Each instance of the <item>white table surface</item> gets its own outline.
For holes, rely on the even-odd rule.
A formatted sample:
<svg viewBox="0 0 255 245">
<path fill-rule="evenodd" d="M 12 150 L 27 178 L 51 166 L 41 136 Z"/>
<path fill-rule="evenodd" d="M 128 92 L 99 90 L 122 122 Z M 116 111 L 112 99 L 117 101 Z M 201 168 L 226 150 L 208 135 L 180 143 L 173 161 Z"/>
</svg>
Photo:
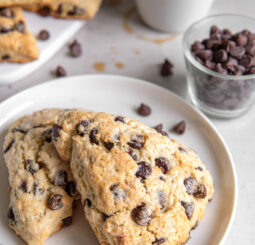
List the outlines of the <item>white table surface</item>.
<svg viewBox="0 0 255 245">
<path fill-rule="evenodd" d="M 128 22 L 134 33 L 128 33 L 123 27 L 123 14 L 135 4 L 130 0 L 123 0 L 121 5 L 113 6 L 106 2 L 96 18 L 89 22 L 75 37 L 82 43 L 83 55 L 78 58 L 72 58 L 67 55 L 67 47 L 62 48 L 54 57 L 31 75 L 11 85 L 0 86 L 0 102 L 14 94 L 24 89 L 43 82 L 53 79 L 52 72 L 58 64 L 66 68 L 68 75 L 99 73 L 93 67 L 93 63 L 100 62 L 105 63 L 105 73 L 110 74 L 118 74 L 140 78 L 156 83 L 173 91 L 185 98 L 186 96 L 186 88 L 185 69 L 181 44 L 182 36 L 180 35 L 175 39 L 159 45 L 151 42 L 139 39 L 139 35 L 144 37 L 157 39 L 170 36 L 154 31 L 143 25 L 138 16 L 136 11 L 132 12 Z M 236 217 L 230 234 L 225 244 L 228 245 L 255 245 L 255 153 L 255 106 L 247 114 L 237 119 L 224 121 L 212 119 L 213 122 L 222 134 L 230 148 L 233 154 L 237 170 L 239 185 L 239 197 Z M 255 0 L 216 0 L 210 13 L 236 13 L 254 16 L 255 4 Z M 159 64 L 163 61 L 166 56 L 174 63 L 174 75 L 169 78 L 162 78 L 159 74 Z M 124 67 L 122 69 L 115 67 L 117 62 L 123 63 Z"/>
</svg>

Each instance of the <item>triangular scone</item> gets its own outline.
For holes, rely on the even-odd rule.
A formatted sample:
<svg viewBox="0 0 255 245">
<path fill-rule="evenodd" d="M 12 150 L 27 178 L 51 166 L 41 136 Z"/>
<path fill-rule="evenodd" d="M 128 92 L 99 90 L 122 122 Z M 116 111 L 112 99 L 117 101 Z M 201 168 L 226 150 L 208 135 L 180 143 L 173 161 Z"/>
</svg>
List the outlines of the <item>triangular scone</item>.
<svg viewBox="0 0 255 245">
<path fill-rule="evenodd" d="M 8 7 L 6 8 L 0 8 L 0 62 L 4 62 L 25 63 L 37 59 L 39 55 L 39 50 L 36 41 L 35 37 L 28 31 L 24 16 L 20 7 Z"/>
<path fill-rule="evenodd" d="M 72 222 L 73 206 L 78 198 L 69 163 L 61 160 L 53 145 L 51 138 L 51 127 L 57 121 L 59 110 L 55 109 L 50 109 L 37 112 L 30 116 L 26 116 L 18 120 L 11 125 L 4 144 L 4 157 L 8 168 L 10 187 L 10 202 L 8 215 L 10 228 L 14 230 L 28 245 L 43 245 L 48 237 L 62 228 L 71 224 Z"/>
</svg>

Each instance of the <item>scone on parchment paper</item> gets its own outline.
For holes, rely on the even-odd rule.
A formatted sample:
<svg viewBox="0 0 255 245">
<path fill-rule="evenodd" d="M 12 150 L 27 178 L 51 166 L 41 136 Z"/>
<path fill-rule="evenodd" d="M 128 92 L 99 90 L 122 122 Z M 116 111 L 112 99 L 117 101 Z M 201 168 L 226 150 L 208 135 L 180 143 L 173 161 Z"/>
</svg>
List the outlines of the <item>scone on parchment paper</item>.
<svg viewBox="0 0 255 245">
<path fill-rule="evenodd" d="M 4 157 L 9 171 L 10 193 L 9 191 L 10 199 L 9 210 L 8 215 L 10 228 L 14 230 L 28 245 L 43 245 L 45 241 L 48 237 L 62 228 L 71 224 L 72 222 L 73 206 L 79 197 L 77 193 L 70 168 L 69 162 L 61 160 L 52 142 L 51 135 L 51 129 L 53 124 L 57 121 L 60 110 L 56 109 L 46 109 L 29 116 L 22 117 L 12 124 L 5 139 L 4 148 Z"/>
<path fill-rule="evenodd" d="M 124 117 L 110 115 L 105 113 L 91 114 L 76 110 L 63 113 L 59 117 L 58 124 L 54 125 L 52 130 L 54 145 L 62 157 L 69 160 L 72 152 L 71 168 L 84 204 L 85 214 L 97 237 L 102 245 L 126 245 L 163 244 L 179 245 L 185 243 L 189 238 L 190 231 L 196 228 L 204 215 L 206 207 L 214 192 L 212 178 L 195 152 L 178 142 L 160 134 L 154 130 L 134 120 Z"/>
</svg>

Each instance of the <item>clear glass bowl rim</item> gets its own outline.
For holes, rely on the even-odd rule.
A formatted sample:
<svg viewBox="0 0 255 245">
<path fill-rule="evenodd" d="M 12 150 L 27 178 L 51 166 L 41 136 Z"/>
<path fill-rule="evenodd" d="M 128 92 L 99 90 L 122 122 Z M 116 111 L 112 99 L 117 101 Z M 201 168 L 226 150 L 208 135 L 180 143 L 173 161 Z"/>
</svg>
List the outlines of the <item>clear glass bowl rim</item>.
<svg viewBox="0 0 255 245">
<path fill-rule="evenodd" d="M 190 46 L 189 48 L 188 42 L 188 38 L 189 34 L 193 32 L 196 27 L 202 23 L 208 20 L 213 19 L 220 17 L 231 17 L 236 18 L 236 17 L 251 21 L 253 21 L 255 27 L 255 18 L 237 14 L 218 14 L 214 15 L 211 15 L 201 19 L 197 21 L 188 27 L 184 34 L 183 39 L 183 48 L 185 57 L 189 60 L 190 63 L 194 65 L 197 69 L 202 70 L 203 72 L 215 77 L 228 80 L 244 80 L 255 79 L 255 74 L 245 75 L 238 75 L 240 76 L 234 75 L 227 75 L 216 72 L 211 70 L 205 66 L 201 64 L 195 59 L 191 53 Z"/>
</svg>

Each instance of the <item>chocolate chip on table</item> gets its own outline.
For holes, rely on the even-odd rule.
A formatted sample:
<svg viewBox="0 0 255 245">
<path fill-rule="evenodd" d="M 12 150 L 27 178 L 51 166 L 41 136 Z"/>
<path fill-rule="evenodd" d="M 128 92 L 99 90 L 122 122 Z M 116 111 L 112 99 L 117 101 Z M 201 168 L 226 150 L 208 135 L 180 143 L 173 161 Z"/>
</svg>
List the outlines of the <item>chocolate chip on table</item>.
<svg viewBox="0 0 255 245">
<path fill-rule="evenodd" d="M 142 161 L 136 164 L 139 166 L 139 167 L 135 175 L 137 176 L 135 177 L 141 178 L 142 183 L 147 177 L 147 176 L 151 175 L 152 171 L 152 168 L 150 164 L 145 162 L 146 161 Z"/>
<path fill-rule="evenodd" d="M 90 122 L 87 120 L 84 120 L 80 121 L 78 124 L 77 122 L 76 128 L 76 132 L 79 134 L 77 135 L 84 136 L 87 130 L 87 128 Z"/>
<path fill-rule="evenodd" d="M 118 121 L 124 123 L 125 123 L 124 117 L 120 116 L 116 116 L 118 117 L 115 117 L 114 121 Z"/>
<path fill-rule="evenodd" d="M 137 135 L 135 139 L 131 139 L 128 143 L 129 146 L 135 149 L 141 149 L 143 146 L 145 142 L 144 139 L 145 138 L 141 135 Z"/>
<path fill-rule="evenodd" d="M 67 74 L 65 70 L 62 66 L 57 66 L 56 71 L 55 70 L 56 77 L 65 77 Z"/>
<path fill-rule="evenodd" d="M 44 17 L 46 17 L 50 15 L 50 8 L 46 6 L 40 9 L 39 9 L 38 13 L 40 13 L 38 14 Z"/>
<path fill-rule="evenodd" d="M 164 157 L 158 157 L 160 158 L 156 158 L 155 161 L 155 165 L 161 169 L 162 173 L 166 174 L 170 171 L 171 167 L 168 159 Z"/>
<path fill-rule="evenodd" d="M 42 41 L 48 40 L 50 36 L 49 32 L 46 30 L 41 30 L 38 35 L 38 39 Z"/>
<path fill-rule="evenodd" d="M 168 239 L 164 237 L 160 238 L 157 238 L 154 242 L 153 240 L 152 244 L 157 245 L 163 244 L 163 243 L 167 242 Z"/>
<path fill-rule="evenodd" d="M 12 10 L 10 9 L 12 8 L 5 7 L 4 8 L 0 8 L 0 16 L 8 18 L 13 18 L 14 16 L 14 14 Z"/>
<path fill-rule="evenodd" d="M 128 153 L 132 158 L 135 162 L 137 160 L 137 156 L 134 152 L 134 151 L 130 149 L 128 152 Z"/>
<path fill-rule="evenodd" d="M 63 195 L 61 194 L 53 194 L 49 197 L 48 202 L 48 207 L 52 210 L 58 210 L 62 208 L 63 206 L 62 199 Z"/>
<path fill-rule="evenodd" d="M 111 186 L 110 189 L 110 190 L 113 194 L 115 199 L 116 199 L 120 201 L 125 199 L 125 191 L 122 189 L 120 189 L 118 184 L 115 184 Z"/>
<path fill-rule="evenodd" d="M 28 171 L 32 174 L 36 173 L 39 169 L 40 168 L 39 164 L 34 161 L 30 159 L 26 159 L 25 162 L 25 167 L 27 171 Z"/>
<path fill-rule="evenodd" d="M 4 150 L 4 154 L 6 154 L 11 148 L 15 141 L 13 139 L 7 146 Z"/>
<path fill-rule="evenodd" d="M 57 124 L 55 124 L 53 125 L 51 131 L 52 129 L 52 135 L 54 140 L 56 140 L 60 135 L 61 127 Z"/>
<path fill-rule="evenodd" d="M 172 128 L 172 131 L 176 133 L 177 134 L 183 134 L 185 132 L 186 126 L 186 122 L 183 120 L 181 121 Z"/>
<path fill-rule="evenodd" d="M 168 133 L 164 130 L 163 129 L 163 124 L 159 124 L 154 127 L 154 128 L 156 131 L 164 136 L 168 136 Z"/>
<path fill-rule="evenodd" d="M 164 209 L 166 207 L 167 203 L 167 199 L 166 194 L 162 191 L 158 191 L 157 194 L 159 203 L 161 207 L 161 209 Z"/>
<path fill-rule="evenodd" d="M 166 77 L 172 75 L 172 71 L 173 65 L 168 59 L 165 59 L 165 60 L 161 67 L 160 74 L 164 77 Z"/>
<path fill-rule="evenodd" d="M 74 40 L 73 43 L 70 44 L 69 47 L 70 52 L 71 56 L 75 57 L 79 57 L 82 53 L 81 46 L 79 42 L 76 41 L 78 40 Z"/>
<path fill-rule="evenodd" d="M 96 136 L 96 135 L 98 132 L 97 128 L 93 128 L 90 132 L 89 134 L 90 142 L 94 144 L 99 145 L 99 141 Z"/>
<path fill-rule="evenodd" d="M 27 186 L 27 182 L 26 181 L 22 181 L 21 186 L 20 184 L 20 189 L 25 193 L 29 192 L 28 191 Z"/>
<path fill-rule="evenodd" d="M 25 33 L 26 30 L 25 25 L 23 21 L 18 22 L 15 26 L 15 30 L 16 30 L 21 33 Z"/>
<path fill-rule="evenodd" d="M 72 181 L 68 182 L 67 183 L 65 189 L 65 190 L 68 194 L 69 196 L 74 197 L 76 194 L 76 186 L 74 182 Z"/>
<path fill-rule="evenodd" d="M 90 199 L 85 199 L 84 202 L 84 206 L 88 205 L 89 209 L 92 205 L 92 201 L 91 203 Z"/>
<path fill-rule="evenodd" d="M 196 193 L 198 190 L 198 184 L 196 180 L 194 178 L 190 177 L 188 179 L 187 177 L 184 181 L 184 183 L 186 190 L 186 191 L 188 194 L 192 194 L 192 195 Z"/>
<path fill-rule="evenodd" d="M 141 226 L 145 226 L 149 223 L 151 219 L 148 211 L 147 205 L 144 203 L 142 203 L 142 204 L 133 209 L 131 213 L 131 216 L 136 223 Z"/>
<path fill-rule="evenodd" d="M 181 201 L 181 204 L 185 210 L 186 216 L 187 214 L 188 219 L 191 219 L 192 218 L 195 206 L 193 202 L 189 203 L 185 202 L 186 201 Z"/>
<path fill-rule="evenodd" d="M 207 194 L 207 190 L 204 184 L 200 184 L 198 187 L 197 191 L 195 191 L 197 192 L 193 194 L 194 197 L 203 199 L 205 198 Z"/>
<path fill-rule="evenodd" d="M 72 223 L 72 217 L 70 216 L 67 217 L 62 220 L 62 228 L 65 227 L 67 227 L 71 225 Z"/>
<path fill-rule="evenodd" d="M 114 143 L 110 142 L 104 142 L 105 147 L 110 151 L 114 146 Z"/>
<path fill-rule="evenodd" d="M 147 105 L 143 103 L 141 103 L 137 110 L 138 114 L 142 116 L 149 116 L 151 113 L 151 108 Z"/>
<path fill-rule="evenodd" d="M 54 177 L 53 184 L 56 186 L 65 186 L 67 183 L 67 174 L 65 170 L 58 170 L 60 171 L 56 172 Z"/>
</svg>

